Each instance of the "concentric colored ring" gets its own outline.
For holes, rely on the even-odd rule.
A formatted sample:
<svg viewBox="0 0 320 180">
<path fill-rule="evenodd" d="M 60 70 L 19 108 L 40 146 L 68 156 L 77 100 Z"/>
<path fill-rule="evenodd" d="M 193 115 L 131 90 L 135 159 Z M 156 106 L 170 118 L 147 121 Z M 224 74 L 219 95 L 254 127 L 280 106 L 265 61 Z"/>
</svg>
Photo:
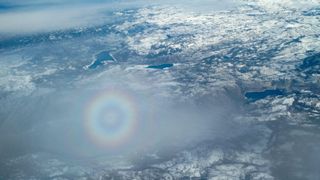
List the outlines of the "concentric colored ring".
<svg viewBox="0 0 320 180">
<path fill-rule="evenodd" d="M 104 92 L 99 94 L 90 100 L 86 108 L 85 113 L 85 129 L 89 137 L 92 141 L 100 146 L 107 147 L 115 147 L 123 144 L 128 141 L 135 130 L 137 126 L 137 110 L 134 102 L 130 96 L 124 92 L 111 90 L 107 90 Z"/>
</svg>

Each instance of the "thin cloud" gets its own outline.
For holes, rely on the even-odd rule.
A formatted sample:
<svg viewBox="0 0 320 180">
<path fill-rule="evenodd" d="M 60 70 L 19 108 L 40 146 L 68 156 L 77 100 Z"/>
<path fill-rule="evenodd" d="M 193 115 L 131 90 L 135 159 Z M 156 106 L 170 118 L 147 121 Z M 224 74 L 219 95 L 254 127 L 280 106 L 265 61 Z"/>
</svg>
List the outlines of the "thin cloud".
<svg viewBox="0 0 320 180">
<path fill-rule="evenodd" d="M 58 30 L 91 25 L 97 23 L 103 19 L 103 15 L 102 14 L 104 7 L 94 6 L 90 6 L 88 7 L 74 7 L 52 8 L 41 9 L 35 10 L 19 11 L 7 12 L 0 14 L 0 25 L 1 23 L 0 32 L 2 34 L 10 35 L 43 32 Z"/>
</svg>

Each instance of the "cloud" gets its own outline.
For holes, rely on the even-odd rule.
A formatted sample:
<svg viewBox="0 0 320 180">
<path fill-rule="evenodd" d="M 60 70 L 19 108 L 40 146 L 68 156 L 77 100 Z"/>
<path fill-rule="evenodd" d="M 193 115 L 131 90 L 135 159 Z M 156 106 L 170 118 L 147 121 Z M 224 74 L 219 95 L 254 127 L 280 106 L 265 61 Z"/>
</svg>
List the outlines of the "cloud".
<svg viewBox="0 0 320 180">
<path fill-rule="evenodd" d="M 31 10 L 22 10 L 6 12 L 0 14 L 0 33 L 5 35 L 24 34 L 60 30 L 77 27 L 81 27 L 95 24 L 103 21 L 103 17 L 102 12 L 107 7 L 103 6 L 102 7 L 93 5 L 85 7 L 84 6 L 72 7 L 68 7 L 50 8 Z"/>
<path fill-rule="evenodd" d="M 222 1 L 214 0 L 213 1 L 207 0 L 193 1 L 189 0 L 185 1 L 179 0 L 173 2 L 166 0 L 162 1 L 140 0 L 132 2 L 130 1 L 106 1 L 99 0 L 91 1 L 83 0 L 79 1 L 69 0 L 65 1 L 61 0 L 57 1 L 50 0 L 40 1 L 39 0 L 27 1 L 15 0 L 13 1 L 4 0 L 0 1 L 0 5 L 10 5 L 10 8 L 0 13 L 0 35 L 5 35 L 5 36 L 35 33 L 43 32 L 47 32 L 72 28 L 81 27 L 92 26 L 106 22 L 110 18 L 104 13 L 110 10 L 115 10 L 154 5 L 167 5 L 180 7 L 188 10 L 202 12 L 227 9 L 235 5 L 233 0 Z"/>
<path fill-rule="evenodd" d="M 35 151 L 43 151 L 75 157 L 84 157 L 102 155 L 109 155 L 121 153 L 127 153 L 158 150 L 168 150 L 179 147 L 183 147 L 206 140 L 214 140 L 217 138 L 234 136 L 237 133 L 228 134 L 230 127 L 229 122 L 225 114 L 231 115 L 234 110 L 231 104 L 227 104 L 226 106 L 219 104 L 219 106 L 210 100 L 202 100 L 203 105 L 195 104 L 191 101 L 187 103 L 176 102 L 172 97 L 165 98 L 158 95 L 162 93 L 169 94 L 165 84 L 160 86 L 161 81 L 155 82 L 148 82 L 148 87 L 145 86 L 146 77 L 142 76 L 141 80 L 134 70 L 127 72 L 117 68 L 104 73 L 100 76 L 90 78 L 75 86 L 77 88 L 44 92 L 40 89 L 34 92 L 32 96 L 17 99 L 13 98 L 9 102 L 5 102 L 10 111 L 15 113 L 11 115 L 10 120 L 4 121 L 1 127 L 3 131 L 0 132 L 0 142 L 3 146 L 0 149 L 0 156 L 14 156 Z M 119 147 L 111 148 L 102 147 L 90 138 L 85 128 L 86 120 L 84 114 L 88 109 L 93 99 L 102 92 L 107 94 L 111 89 L 130 98 L 135 106 L 135 110 L 137 113 L 137 124 L 134 132 L 127 141 Z M 213 98 L 215 102 L 220 98 Z M 226 101 L 223 96 L 221 101 Z"/>
</svg>

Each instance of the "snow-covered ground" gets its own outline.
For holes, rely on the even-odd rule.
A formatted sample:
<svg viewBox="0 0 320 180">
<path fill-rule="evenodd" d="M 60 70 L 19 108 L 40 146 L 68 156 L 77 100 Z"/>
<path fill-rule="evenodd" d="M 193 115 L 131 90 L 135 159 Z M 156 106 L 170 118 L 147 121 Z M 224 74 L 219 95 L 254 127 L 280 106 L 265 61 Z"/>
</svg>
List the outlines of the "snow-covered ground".
<svg viewBox="0 0 320 180">
<path fill-rule="evenodd" d="M 320 5 L 319 0 L 287 0 L 283 1 L 269 0 L 241 0 L 238 6 L 229 10 L 219 11 L 194 12 L 180 7 L 170 6 L 154 6 L 114 12 L 111 17 L 119 21 L 94 27 L 79 28 L 36 35 L 0 40 L 0 119 L 1 124 L 0 153 L 6 154 L 0 157 L 0 178 L 23 179 L 166 179 L 181 179 L 185 178 L 212 179 L 314 179 L 318 177 L 319 157 L 317 153 L 320 147 L 319 137 L 320 101 Z M 110 157 L 100 156 L 89 159 L 69 159 L 60 154 L 59 148 L 53 150 L 41 144 L 23 149 L 26 143 L 37 141 L 35 137 L 44 136 L 43 131 L 66 126 L 74 126 L 77 121 L 68 122 L 68 117 L 79 118 L 73 114 L 83 101 L 84 92 L 103 89 L 107 86 L 117 87 L 121 86 L 139 94 L 148 96 L 154 104 L 149 105 L 149 98 L 143 99 L 142 107 L 147 109 L 155 106 L 155 113 L 171 120 L 171 116 L 194 120 L 193 129 L 189 127 L 176 127 L 186 140 L 173 133 L 174 137 L 170 137 L 172 128 L 168 128 L 168 136 L 157 137 L 162 148 L 166 147 L 160 141 L 168 141 L 168 147 L 178 141 L 179 146 L 171 152 L 161 149 L 150 149 L 134 152 L 128 156 Z M 91 63 L 96 61 L 95 55 L 103 51 L 110 52 L 110 56 L 117 61 L 103 64 L 95 69 L 85 68 Z M 175 114 L 173 109 L 184 104 L 194 104 L 202 110 L 186 112 L 191 109 L 179 109 L 186 114 Z M 202 140 L 194 140 L 190 137 L 199 137 L 203 129 L 205 133 L 211 132 Z M 165 129 L 169 124 L 155 124 Z M 11 147 L 17 152 L 7 153 Z M 257 94 L 250 98 L 247 93 Z M 274 90 L 274 94 L 268 94 L 269 90 Z M 175 125 L 184 121 L 173 121 Z M 48 115 L 61 118 L 56 120 Z M 73 111 L 66 114 L 67 108 Z M 161 64 L 170 64 L 161 68 Z M 157 64 L 156 68 L 147 68 Z M 218 126 L 213 128 L 206 126 Z"/>
</svg>

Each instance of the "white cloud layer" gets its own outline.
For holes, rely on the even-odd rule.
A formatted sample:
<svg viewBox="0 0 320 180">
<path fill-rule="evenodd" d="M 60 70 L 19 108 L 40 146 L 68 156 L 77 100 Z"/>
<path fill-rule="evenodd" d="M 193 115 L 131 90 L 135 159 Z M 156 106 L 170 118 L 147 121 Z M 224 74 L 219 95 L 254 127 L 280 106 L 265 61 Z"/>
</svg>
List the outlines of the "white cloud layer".
<svg viewBox="0 0 320 180">
<path fill-rule="evenodd" d="M 91 6 L 87 7 L 72 7 L 56 8 L 52 8 L 22 11 L 7 12 L 0 14 L 0 33 L 8 35 L 17 34 L 35 33 L 40 32 L 45 32 L 54 30 L 58 30 L 76 27 L 91 25 L 101 21 L 103 16 L 102 13 L 105 7 L 95 6 Z"/>
</svg>

